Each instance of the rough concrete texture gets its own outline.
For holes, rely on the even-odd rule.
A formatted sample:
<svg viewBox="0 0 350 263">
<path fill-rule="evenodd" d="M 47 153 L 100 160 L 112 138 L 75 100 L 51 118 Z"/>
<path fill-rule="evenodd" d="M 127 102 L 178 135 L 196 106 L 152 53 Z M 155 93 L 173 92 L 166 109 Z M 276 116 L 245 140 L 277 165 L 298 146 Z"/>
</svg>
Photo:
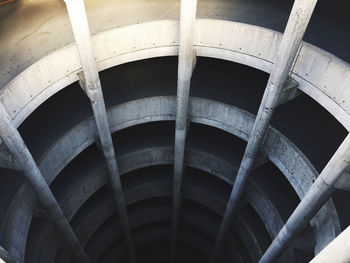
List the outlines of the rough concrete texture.
<svg viewBox="0 0 350 263">
<path fill-rule="evenodd" d="M 300 197 L 301 199 L 316 178 L 317 174 L 312 166 L 298 149 L 289 141 L 276 131 L 271 131 L 264 147 L 269 157 L 281 170 Z M 254 117 L 245 111 L 223 104 L 197 98 L 192 98 L 189 115 L 192 122 L 213 126 L 226 131 L 246 140 L 253 124 Z M 175 97 L 156 97 L 129 102 L 113 108 L 109 113 L 110 125 L 113 132 L 146 122 L 175 119 Z M 96 128 L 93 124 L 92 118 L 70 131 L 55 144 L 41 160 L 40 168 L 49 184 L 68 163 L 94 141 L 96 134 Z M 330 201 L 320 212 L 315 219 L 315 224 L 317 236 L 317 242 L 320 247 L 334 238 L 334 233 L 339 233 L 340 229 L 336 213 Z M 17 214 L 7 228 L 8 236 L 8 242 L 16 253 L 24 253 L 24 239 L 17 238 L 18 230 L 16 226 L 21 225 L 23 234 L 28 231 L 30 213 L 25 206 L 20 214 L 16 208 L 12 211 Z M 134 164 L 146 163 L 169 157 L 165 164 L 173 161 L 173 156 L 155 151 L 155 158 L 148 155 L 140 155 L 140 160 L 133 161 L 127 165 L 121 164 L 121 173 L 130 172 Z M 205 163 L 212 168 L 201 168 L 215 175 L 227 177 L 231 178 L 224 181 L 232 183 L 232 178 L 222 167 L 212 164 L 213 160 L 208 159 Z M 24 193 L 19 193 L 18 200 L 22 199 Z M 202 164 L 198 163 L 195 168 L 200 168 Z M 148 163 L 143 166 L 152 166 Z M 288 173 L 291 169 L 294 173 Z"/>
<path fill-rule="evenodd" d="M 33 1 L 27 0 L 0 5 L 0 100 L 5 108 L 6 122 L 18 127 L 30 150 L 46 181 L 90 259 L 105 262 L 126 259 L 126 248 L 118 215 L 113 208 L 113 196 L 108 188 L 106 168 L 99 151 L 106 144 L 96 139 L 101 130 L 110 138 L 108 129 L 102 129 L 94 121 L 87 96 L 77 86 L 78 74 L 84 67 L 76 47 L 63 1 Z M 94 1 L 85 1 L 95 56 L 91 56 L 92 50 L 83 56 L 95 64 L 92 81 L 87 73 L 84 79 L 93 82 L 100 76 L 108 109 L 108 120 L 118 158 L 130 224 L 137 251 L 150 260 L 168 260 L 166 243 L 174 235 L 170 234 L 172 171 L 176 105 L 176 83 L 177 55 L 183 46 L 179 40 L 179 24 L 180 1 L 174 0 L 110 0 Z M 182 137 L 185 169 L 179 232 L 179 261 L 184 262 L 208 260 L 244 149 L 253 125 L 269 72 L 273 76 L 282 36 L 293 1 L 260 0 L 199 0 L 193 36 L 194 48 L 197 56 L 190 93 L 188 138 Z M 343 0 L 336 4 L 320 0 L 304 39 L 315 45 L 303 43 L 292 66 L 291 85 L 281 86 L 282 97 L 274 100 L 278 115 L 257 153 L 248 187 L 239 205 L 228 247 L 222 259 L 241 263 L 258 261 L 303 197 L 310 198 L 309 188 L 321 198 L 312 198 L 319 209 L 321 199 L 337 188 L 348 189 L 349 182 L 348 169 L 336 172 L 337 177 L 329 183 L 328 176 L 317 177 L 350 129 L 349 71 L 348 28 Z M 0 193 L 0 244 L 19 262 L 73 262 L 72 254 L 62 246 L 62 235 L 54 226 L 29 185 L 18 172 L 7 169 L 19 169 L 19 162 L 2 143 L 0 158 Z M 350 221 L 349 211 L 335 194 L 315 216 L 317 209 L 302 200 L 304 207 L 288 228 L 305 229 L 289 244 L 290 248 L 281 260 L 285 262 L 301 262 L 309 259 L 335 237 Z M 103 127 L 108 126 L 104 103 L 99 103 L 102 114 L 94 114 L 98 121 L 104 120 Z M 278 236 L 287 243 L 294 233 Z M 275 247 L 274 257 L 282 251 L 284 245 Z M 327 188 L 326 195 L 314 190 L 318 187 Z M 6 135 L 5 141 L 17 134 L 14 130 Z M 333 188 L 318 183 L 322 179 Z M 98 101 L 103 101 L 100 87 Z M 96 98 L 89 94 L 94 105 Z M 302 221 L 305 210 L 308 218 Z M 113 144 L 110 139 L 108 154 Z"/>
</svg>

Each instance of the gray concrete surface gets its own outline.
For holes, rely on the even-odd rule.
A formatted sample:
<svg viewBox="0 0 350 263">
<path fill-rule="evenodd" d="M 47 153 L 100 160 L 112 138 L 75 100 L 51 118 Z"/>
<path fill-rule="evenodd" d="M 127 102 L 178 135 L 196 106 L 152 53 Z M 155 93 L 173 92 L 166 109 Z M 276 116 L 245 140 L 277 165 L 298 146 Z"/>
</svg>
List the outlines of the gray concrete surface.
<svg viewBox="0 0 350 263">
<path fill-rule="evenodd" d="M 0 45 L 1 99 L 13 122 L 20 132 L 37 162 L 45 165 L 39 167 L 48 171 L 46 175 L 56 198 L 70 209 L 74 230 L 86 237 L 88 230 L 85 226 L 94 222 L 94 216 L 83 216 L 91 209 L 98 208 L 98 203 L 87 200 L 89 193 L 80 188 L 82 164 L 74 166 L 75 159 L 87 158 L 86 152 L 94 148 L 86 148 L 95 141 L 97 130 L 91 119 L 80 125 L 81 121 L 91 116 L 88 103 L 81 91 L 77 92 L 76 85 L 64 88 L 78 79 L 76 72 L 81 70 L 63 1 L 28 0 L 0 6 Z M 349 72 L 348 64 L 325 51 L 349 61 L 345 0 L 335 4 L 320 0 L 304 39 L 323 49 L 304 43 L 293 66 L 292 78 L 298 82 L 298 88 L 286 93 L 287 102 L 278 108 L 272 125 L 279 130 L 271 128 L 253 172 L 256 188 L 264 198 L 260 203 L 252 203 L 254 213 L 242 221 L 256 220 L 246 227 L 240 223 L 242 233 L 232 237 L 235 249 L 223 258 L 226 263 L 235 258 L 242 262 L 255 261 L 267 247 L 266 243 L 278 230 L 270 225 L 280 216 L 280 224 L 284 223 L 302 198 L 345 136 L 350 126 L 348 95 Z M 196 193 L 204 201 L 209 184 L 214 195 L 217 190 L 221 198 L 227 198 L 232 178 L 221 175 L 228 166 L 213 161 L 217 160 L 238 164 L 253 121 L 246 112 L 238 118 L 245 111 L 213 101 L 223 102 L 256 114 L 267 75 L 271 71 L 281 36 L 272 30 L 283 32 L 293 1 L 221 0 L 217 1 L 199 0 L 198 5 L 198 19 L 195 32 L 195 50 L 199 54 L 191 91 L 192 100 L 190 106 L 194 123 L 189 132 L 189 163 L 193 162 L 205 170 L 204 163 L 213 164 L 206 171 L 217 176 L 198 175 L 191 167 L 187 183 L 195 184 L 203 178 L 202 189 L 188 188 L 187 193 Z M 169 59 L 148 60 L 125 64 L 140 59 L 176 55 L 178 50 L 179 1 L 163 0 L 106 1 L 86 1 L 96 55 L 97 66 L 105 85 L 105 97 L 108 107 L 119 107 L 115 114 L 109 115 L 110 121 L 117 120 L 112 129 L 122 141 L 116 149 L 129 157 L 142 145 L 148 149 L 173 142 L 174 138 L 166 135 L 174 118 L 175 102 L 152 99 L 152 105 L 130 103 L 136 99 L 175 95 L 176 57 Z M 1 169 L 1 189 L 8 189 L 0 198 L 0 244 L 23 260 L 49 262 L 55 259 L 62 263 L 69 259 L 59 233 L 53 227 L 29 188 L 19 172 Z M 335 191 L 335 205 L 330 201 L 292 244 L 287 257 L 298 262 L 309 259 L 334 237 L 350 222 L 347 210 L 341 202 L 347 198 L 347 191 Z M 150 259 L 150 253 L 157 248 L 164 248 L 165 240 L 169 238 L 169 229 L 149 218 L 144 221 L 140 219 L 135 234 L 140 245 L 138 252 Z M 191 224 L 180 227 L 182 256 L 187 255 L 193 260 L 206 257 L 209 243 L 201 243 L 202 234 L 197 231 L 189 217 L 180 219 Z M 104 244 L 88 243 L 93 260 L 109 261 L 114 257 L 124 257 L 114 249 L 122 251 L 126 248 L 113 234 L 120 235 L 120 231 L 108 233 L 108 228 L 96 226 L 96 236 L 102 241 L 104 235 L 109 241 Z M 147 175 L 153 170 L 145 167 L 157 159 L 157 164 L 171 164 L 171 151 L 149 151 L 147 160 L 140 157 L 127 163 L 123 170 L 136 164 Z M 143 176 L 134 177 L 139 173 L 130 170 L 125 183 L 132 187 L 133 183 L 152 188 L 151 180 L 157 181 L 162 171 L 156 169 L 149 179 L 151 183 L 141 184 Z M 5 149 L 0 156 L 5 168 L 18 168 L 12 156 Z M 44 226 L 55 240 L 45 245 L 45 252 L 39 253 L 35 246 L 42 246 L 49 235 L 36 234 Z M 140 127 L 150 133 L 148 143 L 134 137 L 140 136 Z M 347 190 L 347 173 L 334 186 Z M 199 213 L 192 203 L 186 200 L 184 209 Z M 193 241 L 200 244 L 196 253 L 187 252 Z M 140 196 L 134 211 L 147 207 Z M 263 216 L 267 209 L 273 211 L 274 206 L 277 217 Z M 106 221 L 113 230 L 115 221 L 110 221 L 106 212 Z M 157 129 L 158 138 L 151 137 L 152 129 Z M 294 95 L 303 92 L 311 97 L 302 96 L 296 99 Z M 145 242 L 147 238 L 154 241 L 153 247 Z M 166 254 L 159 254 L 159 259 L 166 259 Z M 242 202 L 243 207 L 248 204 L 246 197 Z M 280 176 L 271 179 L 268 173 Z M 70 168 L 77 173 L 65 173 Z M 95 247 L 99 255 L 92 253 Z M 199 155 L 204 151 L 210 155 Z M 69 198 L 77 190 L 75 197 Z M 141 111 L 146 115 L 138 116 Z"/>
</svg>

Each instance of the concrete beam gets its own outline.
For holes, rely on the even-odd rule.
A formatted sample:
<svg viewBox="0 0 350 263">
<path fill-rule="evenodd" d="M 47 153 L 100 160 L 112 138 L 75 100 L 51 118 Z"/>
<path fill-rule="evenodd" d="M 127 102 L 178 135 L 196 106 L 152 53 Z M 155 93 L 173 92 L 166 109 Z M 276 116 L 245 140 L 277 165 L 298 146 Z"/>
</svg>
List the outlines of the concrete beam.
<svg viewBox="0 0 350 263">
<path fill-rule="evenodd" d="M 334 189 L 333 187 L 336 182 L 348 167 L 350 160 L 350 135 L 348 135 L 321 173 L 299 204 L 287 221 L 268 249 L 260 260 L 259 263 L 275 262 L 284 251 L 293 237 L 303 229 L 331 196 Z"/>
<path fill-rule="evenodd" d="M 5 263 L 17 263 L 19 262 L 14 259 L 12 257 L 1 245 L 0 247 L 0 261 L 3 261 Z"/>
<path fill-rule="evenodd" d="M 109 172 L 112 191 L 115 198 L 122 228 L 126 241 L 130 262 L 135 263 L 137 262 L 136 255 L 130 230 L 122 186 L 121 184 L 119 172 L 109 125 L 99 77 L 93 49 L 91 37 L 85 8 L 83 0 L 65 0 L 75 39 L 83 72 L 80 76 L 80 83 L 91 101 L 92 107 L 103 152 L 107 162 L 107 167 Z"/>
<path fill-rule="evenodd" d="M 60 207 L 40 171 L 33 158 L 16 128 L 13 126 L 10 118 L 2 104 L 0 102 L 0 135 L 3 141 L 7 146 L 9 150 L 15 158 L 24 173 L 25 177 L 29 182 L 33 188 L 38 198 L 43 206 L 51 215 L 52 219 L 61 232 L 67 242 L 68 243 L 80 262 L 90 262 L 85 252 L 78 241 L 76 236 L 64 215 Z"/>
<path fill-rule="evenodd" d="M 189 96 L 190 84 L 194 66 L 195 65 L 193 44 L 194 42 L 194 31 L 196 16 L 197 0 L 181 0 L 181 6 L 179 32 L 179 55 L 178 68 L 177 91 L 177 104 L 176 119 L 175 136 L 174 159 L 174 175 L 173 192 L 171 228 L 171 260 L 174 261 L 176 252 L 179 223 L 179 217 L 181 202 L 181 191 L 182 179 L 184 171 L 184 159 L 185 145 L 188 122 L 188 114 Z"/>
<path fill-rule="evenodd" d="M 350 226 L 349 226 L 326 247 L 316 256 L 315 256 L 313 260 L 310 261 L 310 263 L 326 263 L 330 262 L 341 263 L 345 263 L 350 262 Z"/>
<path fill-rule="evenodd" d="M 230 230 L 237 207 L 247 185 L 249 172 L 252 168 L 259 149 L 268 129 L 269 123 L 272 117 L 274 110 L 279 105 L 279 97 L 291 70 L 292 66 L 302 42 L 302 39 L 315 6 L 318 0 L 307 1 L 295 0 L 285 31 L 278 50 L 276 60 L 272 69 L 259 109 L 253 128 L 250 134 L 248 142 L 230 197 L 225 214 L 223 218 L 213 250 L 210 262 L 217 262 L 220 257 L 224 244 Z"/>
</svg>

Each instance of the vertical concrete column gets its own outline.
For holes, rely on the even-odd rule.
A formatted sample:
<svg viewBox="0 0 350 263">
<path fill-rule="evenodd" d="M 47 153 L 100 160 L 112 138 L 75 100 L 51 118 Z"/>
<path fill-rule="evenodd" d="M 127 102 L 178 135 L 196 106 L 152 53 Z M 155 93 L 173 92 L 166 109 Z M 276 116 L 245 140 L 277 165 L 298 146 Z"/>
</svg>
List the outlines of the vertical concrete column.
<svg viewBox="0 0 350 263">
<path fill-rule="evenodd" d="M 335 183 L 345 171 L 345 169 L 349 166 L 350 160 L 350 135 L 348 135 L 316 180 L 307 192 L 297 207 L 287 221 L 263 256 L 260 260 L 259 263 L 275 262 L 281 255 L 287 247 L 292 238 L 303 229 L 320 209 L 326 201 L 330 198 L 334 188 L 333 187 Z M 332 260 L 328 262 L 337 262 Z"/>
<path fill-rule="evenodd" d="M 94 55 L 91 37 L 87 18 L 83 0 L 65 0 L 75 39 L 83 71 L 83 88 L 90 99 L 96 123 L 102 150 L 107 162 L 107 166 L 113 193 L 116 201 L 119 216 L 126 242 L 130 262 L 136 263 L 136 254 L 130 229 L 123 191 L 112 139 L 109 125 L 99 77 Z"/>
<path fill-rule="evenodd" d="M 64 238 L 70 246 L 73 252 L 77 256 L 77 260 L 81 262 L 90 262 L 85 252 L 81 246 L 76 236 L 68 222 L 55 198 L 40 171 L 19 133 L 16 128 L 12 124 L 12 122 L 3 105 L 0 102 L 0 135 L 3 141 L 15 158 L 18 165 L 24 173 L 26 179 L 29 181 L 42 205 L 61 232 Z"/>
<path fill-rule="evenodd" d="M 331 262 L 338 263 L 346 263 L 350 262 L 350 226 L 349 226 L 321 251 L 318 255 L 314 257 L 315 258 L 309 262 L 311 263 L 327 263 Z"/>
<path fill-rule="evenodd" d="M 1 261 L 1 260 L 6 263 L 17 263 L 17 261 L 13 259 L 9 253 L 1 246 L 0 247 L 0 263 Z"/>
<path fill-rule="evenodd" d="M 173 193 L 173 201 L 171 229 L 171 257 L 174 261 L 176 252 L 179 224 L 179 215 L 181 203 L 181 188 L 184 169 L 184 157 L 187 128 L 187 121 L 190 85 L 194 62 L 194 52 L 193 48 L 194 34 L 194 30 L 196 15 L 197 0 L 181 0 L 180 22 L 179 39 L 178 77 L 177 82 L 177 102 L 176 123 L 175 134 L 174 157 L 174 170 Z"/>
<path fill-rule="evenodd" d="M 272 69 L 258 112 L 253 128 L 250 134 L 248 142 L 230 197 L 217 237 L 212 253 L 211 259 L 211 263 L 218 262 L 221 253 L 226 239 L 229 234 L 235 213 L 237 209 L 239 201 L 245 190 L 249 173 L 252 167 L 258 151 L 265 135 L 274 110 L 278 105 L 279 96 L 288 76 L 302 41 L 302 39 L 317 1 L 318 0 L 295 0 L 286 28 L 277 53 L 276 60 Z"/>
</svg>

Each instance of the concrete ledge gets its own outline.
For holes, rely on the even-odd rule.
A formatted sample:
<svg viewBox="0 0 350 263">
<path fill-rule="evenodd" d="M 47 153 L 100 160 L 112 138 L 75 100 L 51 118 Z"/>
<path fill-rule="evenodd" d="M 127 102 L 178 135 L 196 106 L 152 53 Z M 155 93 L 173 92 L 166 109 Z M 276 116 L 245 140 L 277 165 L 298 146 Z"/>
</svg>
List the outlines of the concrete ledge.
<svg viewBox="0 0 350 263">
<path fill-rule="evenodd" d="M 277 48 L 282 35 L 278 32 L 247 24 L 218 20 L 198 19 L 196 23 L 195 48 L 197 55 L 227 60 L 250 66 L 269 73 L 275 58 Z M 0 99 L 17 127 L 37 107 L 51 96 L 68 85 L 78 80 L 77 72 L 81 71 L 80 64 L 75 46 L 70 45 L 52 53 L 30 66 L 1 89 Z M 146 58 L 177 55 L 178 49 L 178 22 L 170 20 L 155 21 L 112 29 L 95 35 L 93 39 L 98 69 L 102 70 L 125 63 Z M 292 71 L 292 77 L 296 79 L 299 84 L 298 88 L 313 98 L 332 114 L 350 132 L 350 92 L 347 88 L 350 81 L 349 65 L 332 55 L 309 44 L 303 43 Z"/>
<path fill-rule="evenodd" d="M 311 182 L 318 177 L 316 171 L 298 148 L 277 131 L 271 129 L 263 148 L 270 159 L 284 174 L 301 199 L 309 187 Z M 191 121 L 219 128 L 246 140 L 254 120 L 254 115 L 232 106 L 206 99 L 191 98 L 189 115 L 190 114 Z M 175 120 L 176 97 L 152 97 L 133 101 L 113 107 L 108 113 L 110 125 L 112 132 L 137 124 L 163 120 Z M 93 124 L 93 119 L 88 119 L 69 132 L 47 151 L 39 166 L 48 183 L 51 183 L 65 166 L 90 144 L 95 141 L 96 128 Z M 24 257 L 25 242 L 32 216 L 29 206 L 23 206 L 24 198 L 30 190 L 27 185 L 22 185 L 14 199 L 16 203 L 9 212 L 10 220 L 6 227 L 7 232 L 5 242 L 7 248 L 19 259 Z M 317 234 L 317 244 L 316 249 L 320 248 L 335 237 L 340 231 L 339 220 L 332 201 L 330 199 L 314 219 L 314 227 Z M 222 172 L 215 165 L 209 172 L 215 175 Z M 288 166 L 295 164 L 293 173 L 288 172 Z M 271 145 L 274 140 L 280 140 L 280 143 Z M 170 153 L 164 156 L 172 159 L 172 155 Z M 157 157 L 163 159 L 163 152 Z M 294 161 L 297 156 L 299 164 Z M 131 163 L 126 165 L 131 168 Z M 129 110 L 133 108 L 139 110 Z"/>
</svg>

